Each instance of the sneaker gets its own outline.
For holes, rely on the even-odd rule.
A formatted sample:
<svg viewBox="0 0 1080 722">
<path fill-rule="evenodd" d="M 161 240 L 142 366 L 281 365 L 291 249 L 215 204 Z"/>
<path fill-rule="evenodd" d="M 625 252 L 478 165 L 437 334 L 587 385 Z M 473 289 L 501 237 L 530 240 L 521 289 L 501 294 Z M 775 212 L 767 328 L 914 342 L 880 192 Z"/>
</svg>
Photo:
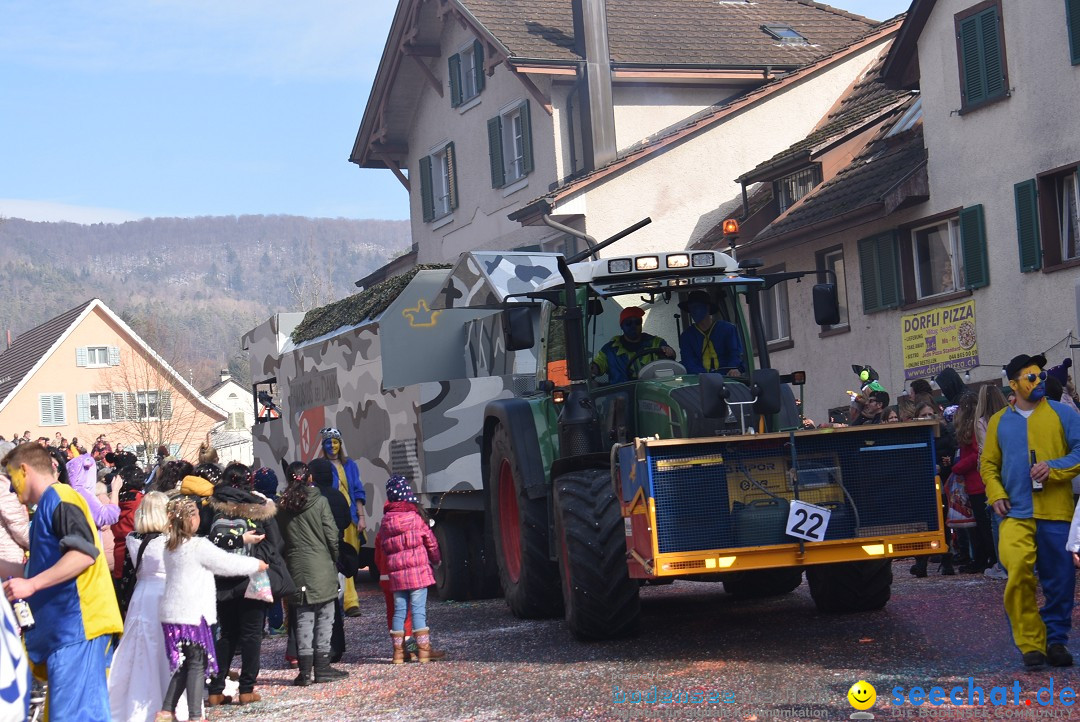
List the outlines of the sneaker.
<svg viewBox="0 0 1080 722">
<path fill-rule="evenodd" d="M 983 571 L 984 576 L 998 580 L 1008 580 L 1008 574 L 1000 564 L 996 564 Z"/>
<path fill-rule="evenodd" d="M 361 616 L 361 611 L 359 607 L 350 607 L 344 611 L 345 616 L 349 617 L 356 618 Z"/>
<path fill-rule="evenodd" d="M 1031 651 L 1023 654 L 1022 658 L 1025 668 L 1030 669 L 1039 669 L 1045 666 L 1047 659 L 1045 653 L 1038 651 Z"/>
<path fill-rule="evenodd" d="M 274 637 L 285 636 L 289 633 L 287 628 L 284 624 L 279 627 L 270 627 L 269 630 L 268 637 Z"/>
<path fill-rule="evenodd" d="M 1047 661 L 1051 666 L 1058 667 L 1068 667 L 1073 665 L 1073 657 L 1064 644 L 1060 643 L 1052 643 L 1048 648 L 1046 657 Z"/>
</svg>

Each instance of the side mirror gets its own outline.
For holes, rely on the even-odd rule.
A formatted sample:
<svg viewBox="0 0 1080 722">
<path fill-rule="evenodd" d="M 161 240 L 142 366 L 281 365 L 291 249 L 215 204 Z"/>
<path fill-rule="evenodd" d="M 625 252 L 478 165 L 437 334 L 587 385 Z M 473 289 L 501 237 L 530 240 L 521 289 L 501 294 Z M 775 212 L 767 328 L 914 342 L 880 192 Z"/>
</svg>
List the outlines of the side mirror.
<svg viewBox="0 0 1080 722">
<path fill-rule="evenodd" d="M 527 307 L 513 307 L 505 309 L 502 313 L 502 326 L 508 352 L 533 348 L 534 338 L 531 308 Z"/>
<path fill-rule="evenodd" d="M 728 414 L 726 399 L 725 378 L 723 374 L 717 373 L 698 374 L 698 379 L 701 396 L 702 413 L 705 418 L 726 419 Z"/>
<path fill-rule="evenodd" d="M 588 302 L 588 315 L 591 317 L 599 316 L 605 311 L 604 306 L 601 300 L 597 298 L 591 298 Z"/>
<path fill-rule="evenodd" d="M 753 385 L 751 390 L 755 398 L 753 408 L 759 415 L 772 415 L 780 412 L 782 407 L 780 389 L 780 375 L 777 369 L 759 369 L 754 371 L 752 377 Z"/>
<path fill-rule="evenodd" d="M 838 291 L 835 283 L 820 283 L 813 286 L 812 292 L 815 323 L 820 326 L 833 325 L 840 323 Z"/>
</svg>

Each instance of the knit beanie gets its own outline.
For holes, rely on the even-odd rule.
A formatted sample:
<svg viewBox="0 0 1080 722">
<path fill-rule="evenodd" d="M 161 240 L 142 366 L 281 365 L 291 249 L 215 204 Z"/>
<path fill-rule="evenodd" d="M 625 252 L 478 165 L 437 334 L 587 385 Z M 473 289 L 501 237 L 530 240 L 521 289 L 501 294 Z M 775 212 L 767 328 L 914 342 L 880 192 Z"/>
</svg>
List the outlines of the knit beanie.
<svg viewBox="0 0 1080 722">
<path fill-rule="evenodd" d="M 407 479 L 402 476 L 397 475 L 389 478 L 386 484 L 387 501 L 392 502 L 409 502 L 417 505 L 418 501 Z"/>
</svg>

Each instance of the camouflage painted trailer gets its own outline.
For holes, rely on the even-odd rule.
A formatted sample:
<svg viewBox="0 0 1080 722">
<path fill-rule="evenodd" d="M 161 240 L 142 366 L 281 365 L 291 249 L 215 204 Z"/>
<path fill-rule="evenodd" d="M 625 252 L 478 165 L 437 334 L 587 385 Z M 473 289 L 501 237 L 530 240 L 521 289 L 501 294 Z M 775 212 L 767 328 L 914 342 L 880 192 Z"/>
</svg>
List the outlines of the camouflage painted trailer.
<svg viewBox="0 0 1080 722">
<path fill-rule="evenodd" d="M 555 256 L 550 254 L 472 252 L 463 255 L 453 268 L 415 270 L 307 314 L 280 314 L 248 332 L 241 341 L 250 356 L 254 388 L 271 391 L 281 417 L 258 422 L 253 430 L 255 465 L 279 468 L 282 460 L 311 460 L 319 451 L 318 429 L 331 425 L 341 430 L 345 452 L 358 463 L 367 498 L 368 530 L 377 530 L 385 500 L 384 481 L 398 473 L 411 481 L 425 507 L 439 522 L 435 528 L 446 561 L 437 575 L 440 597 L 461 599 L 498 593 L 497 571 L 485 544 L 480 448 L 484 408 L 492 400 L 519 396 L 535 388 L 536 356 L 532 349 L 506 353 L 499 311 L 518 294 L 530 292 L 556 274 Z M 372 562 L 371 535 L 361 560 Z"/>
</svg>

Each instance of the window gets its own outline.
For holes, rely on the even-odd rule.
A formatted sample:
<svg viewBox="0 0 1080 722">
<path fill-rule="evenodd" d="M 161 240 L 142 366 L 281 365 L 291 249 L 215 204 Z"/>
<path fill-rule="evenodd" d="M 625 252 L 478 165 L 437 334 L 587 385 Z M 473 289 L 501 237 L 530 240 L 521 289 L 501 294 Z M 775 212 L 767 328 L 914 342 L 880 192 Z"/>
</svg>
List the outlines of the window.
<svg viewBox="0 0 1080 722">
<path fill-rule="evenodd" d="M 245 415 L 243 411 L 235 411 L 229 413 L 226 428 L 230 430 L 243 430 L 246 426 L 245 419 Z"/>
<path fill-rule="evenodd" d="M 941 294 L 953 292 L 964 286 L 964 274 L 958 246 L 959 242 L 959 223 L 957 217 L 939 223 L 913 229 L 911 233 L 911 248 L 914 266 L 915 298 L 920 299 Z"/>
<path fill-rule="evenodd" d="M 138 392 L 136 395 L 137 398 L 138 420 L 151 420 L 159 418 L 159 394 L 155 391 L 150 391 L 146 392 Z"/>
<path fill-rule="evenodd" d="M 448 74 L 452 107 L 457 107 L 479 95 L 484 87 L 484 54 L 482 42 L 474 41 L 473 43 L 452 56 L 448 60 L 449 70 Z"/>
<path fill-rule="evenodd" d="M 846 296 L 846 282 L 843 249 L 840 245 L 839 246 L 821 251 L 816 254 L 816 265 L 819 270 L 832 271 L 835 275 L 835 281 L 838 293 L 840 323 L 823 327 L 823 331 L 848 327 L 849 323 Z M 827 283 L 833 282 L 833 278 L 827 274 L 821 274 L 818 282 Z"/>
<path fill-rule="evenodd" d="M 1080 0 L 1066 0 L 1066 23 L 1069 41 L 1071 59 L 1072 65 L 1080 64 Z"/>
<path fill-rule="evenodd" d="M 767 343 L 772 344 L 777 342 L 790 340 L 790 330 L 787 291 L 787 282 L 783 281 L 760 293 L 761 307 L 766 339 Z M 784 271 L 783 266 L 762 271 L 764 273 Z"/>
<path fill-rule="evenodd" d="M 81 367 L 96 368 L 119 365 L 120 359 L 119 348 L 110 346 L 95 346 L 91 347 L 78 347 L 76 350 L 76 366 Z"/>
<path fill-rule="evenodd" d="M 821 180 L 821 173 L 820 166 L 814 165 L 791 174 L 782 178 L 776 182 L 776 193 L 779 204 L 779 209 L 782 213 L 811 191 Z"/>
<path fill-rule="evenodd" d="M 450 142 L 420 160 L 421 190 L 421 200 L 423 208 L 423 220 L 428 222 L 447 216 L 458 206 L 456 175 L 456 161 L 454 143 Z"/>
<path fill-rule="evenodd" d="M 1035 179 L 1016 184 L 1014 191 L 1021 270 L 1030 271 L 1042 268 L 1051 269 L 1080 260 L 1080 180 L 1077 166 L 1073 165 L 1041 174 Z"/>
<path fill-rule="evenodd" d="M 962 112 L 970 110 L 994 100 L 1006 97 L 1009 93 L 1007 70 L 1000 2 L 995 0 L 979 4 L 955 16 Z"/>
<path fill-rule="evenodd" d="M 501 188 L 522 178 L 533 170 L 532 141 L 531 136 L 530 105 L 527 100 L 512 107 L 488 121 L 489 155 L 493 188 Z"/>
<path fill-rule="evenodd" d="M 760 27 L 773 38 L 779 40 L 782 45 L 808 45 L 809 41 L 803 36 L 788 25 L 764 25 Z"/>
<path fill-rule="evenodd" d="M 77 394 L 77 410 L 79 423 L 109 422 L 113 419 L 112 408 L 113 394 L 108 392 L 84 393 Z"/>
<path fill-rule="evenodd" d="M 65 398 L 63 394 L 39 394 L 39 425 L 44 426 L 61 426 L 66 424 L 66 415 Z"/>
</svg>

